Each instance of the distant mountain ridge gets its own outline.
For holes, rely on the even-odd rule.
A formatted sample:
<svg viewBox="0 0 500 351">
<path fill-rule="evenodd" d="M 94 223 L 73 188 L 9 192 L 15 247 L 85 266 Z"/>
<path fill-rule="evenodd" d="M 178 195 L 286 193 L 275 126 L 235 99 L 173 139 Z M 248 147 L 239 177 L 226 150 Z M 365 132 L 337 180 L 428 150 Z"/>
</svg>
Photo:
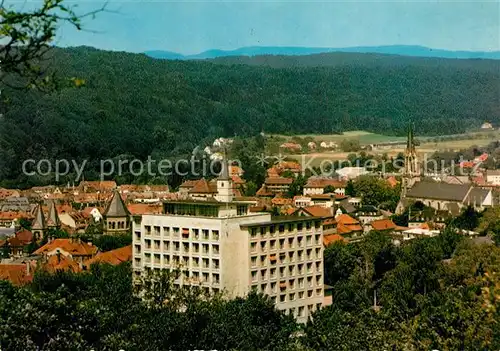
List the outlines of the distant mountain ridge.
<svg viewBox="0 0 500 351">
<path fill-rule="evenodd" d="M 360 53 L 370 53 L 420 57 L 429 57 L 459 59 L 500 59 L 500 51 L 456 51 L 440 49 L 434 49 L 422 46 L 402 45 L 392 45 L 388 46 L 367 46 L 340 48 L 297 47 L 282 47 L 272 46 L 268 47 L 254 46 L 244 47 L 233 50 L 220 50 L 216 49 L 208 50 L 198 54 L 190 55 L 183 55 L 175 52 L 158 50 L 145 51 L 144 54 L 157 59 L 187 60 L 202 59 L 212 59 L 221 57 L 236 56 L 250 56 L 273 55 L 296 56 L 335 52 Z"/>
</svg>

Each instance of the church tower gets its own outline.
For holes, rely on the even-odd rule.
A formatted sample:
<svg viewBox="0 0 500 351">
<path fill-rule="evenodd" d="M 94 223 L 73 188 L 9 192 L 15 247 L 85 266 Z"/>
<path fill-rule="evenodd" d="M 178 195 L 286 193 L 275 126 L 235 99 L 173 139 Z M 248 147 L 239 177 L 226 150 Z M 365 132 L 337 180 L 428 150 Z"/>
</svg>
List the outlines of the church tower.
<svg viewBox="0 0 500 351">
<path fill-rule="evenodd" d="M 232 202 L 234 197 L 233 190 L 233 183 L 232 179 L 229 175 L 229 168 L 227 160 L 225 156 L 221 163 L 221 171 L 217 180 L 217 192 L 216 199 L 221 202 Z"/>
<path fill-rule="evenodd" d="M 42 209 L 42 208 L 41 204 L 38 204 L 35 210 L 35 217 L 32 223 L 32 232 L 34 237 L 36 241 L 42 240 L 44 237 L 48 229 Z"/>
<path fill-rule="evenodd" d="M 420 169 L 415 146 L 413 125 L 411 122 L 408 128 L 407 139 L 407 143 L 406 148 L 404 154 L 404 168 L 402 174 L 401 194 L 400 199 L 396 211 L 398 213 L 402 213 L 404 210 L 404 206 L 403 201 L 409 189 L 412 188 L 415 183 L 420 180 Z"/>
</svg>

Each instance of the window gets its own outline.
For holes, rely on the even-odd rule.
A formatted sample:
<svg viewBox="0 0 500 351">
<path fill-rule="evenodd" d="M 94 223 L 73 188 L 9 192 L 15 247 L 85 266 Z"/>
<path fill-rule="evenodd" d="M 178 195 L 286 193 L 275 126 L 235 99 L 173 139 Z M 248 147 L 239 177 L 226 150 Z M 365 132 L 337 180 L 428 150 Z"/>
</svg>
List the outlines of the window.
<svg viewBox="0 0 500 351">
<path fill-rule="evenodd" d="M 285 239 L 280 239 L 279 242 L 280 249 L 284 249 Z"/>
<path fill-rule="evenodd" d="M 215 269 L 219 269 L 220 267 L 219 260 L 217 259 L 213 259 L 212 262 L 212 267 Z"/>
<path fill-rule="evenodd" d="M 154 226 L 154 232 L 153 232 L 155 236 L 160 236 L 160 226 Z M 122 222 L 122 228 L 126 227 L 123 225 L 126 223 Z"/>
<path fill-rule="evenodd" d="M 192 249 L 194 253 L 198 253 L 199 252 L 199 248 L 200 248 L 198 243 L 193 243 L 192 245 Z"/>
<path fill-rule="evenodd" d="M 257 250 L 256 251 L 257 246 L 257 243 L 253 242 L 252 242 L 250 246 L 251 252 L 256 252 Z"/>
<path fill-rule="evenodd" d="M 289 301 L 294 301 L 295 299 L 295 293 L 291 293 L 290 295 L 289 293 Z"/>
<path fill-rule="evenodd" d="M 279 231 L 280 233 L 284 233 L 285 229 L 285 227 L 282 223 L 280 226 L 279 224 Z"/>
<path fill-rule="evenodd" d="M 256 267 L 257 263 L 257 258 L 258 257 L 255 256 L 251 257 L 251 265 L 252 267 Z"/>
<path fill-rule="evenodd" d="M 270 243 L 270 248 L 271 250 L 275 250 L 276 248 L 276 240 L 271 240 Z"/>
<path fill-rule="evenodd" d="M 306 228 L 307 230 L 311 229 L 312 226 L 310 221 L 309 221 L 307 222 L 306 223 Z"/>
<path fill-rule="evenodd" d="M 238 205 L 237 208 L 237 215 L 245 215 L 247 212 L 247 206 L 245 205 Z"/>
<path fill-rule="evenodd" d="M 145 228 L 145 234 L 147 235 L 151 235 L 151 226 L 147 226 L 143 227 Z"/>
<path fill-rule="evenodd" d="M 207 244 L 202 244 L 202 254 L 208 254 L 209 252 L 209 245 Z"/>
<path fill-rule="evenodd" d="M 164 254 L 163 259 L 164 264 L 169 265 L 170 263 L 170 257 L 169 255 L 165 255 Z"/>
<path fill-rule="evenodd" d="M 299 292 L 298 294 L 298 298 L 301 299 L 305 298 L 304 297 L 304 292 Z"/>
<path fill-rule="evenodd" d="M 254 238 L 257 236 L 257 228 L 251 228 L 250 231 L 251 237 Z"/>
<path fill-rule="evenodd" d="M 267 245 L 266 241 L 261 241 L 260 244 L 261 247 L 261 251 L 265 251 L 267 246 Z"/>
<path fill-rule="evenodd" d="M 206 269 L 207 268 L 209 268 L 209 259 L 205 258 L 203 258 L 202 261 L 202 267 Z"/>
<path fill-rule="evenodd" d="M 260 262 L 261 266 L 265 266 L 266 264 L 266 255 L 264 255 L 260 257 Z"/>
<path fill-rule="evenodd" d="M 288 247 L 290 248 L 294 248 L 294 238 L 289 238 L 288 241 Z"/>
<path fill-rule="evenodd" d="M 173 236 L 175 237 L 179 237 L 180 229 L 181 228 L 175 227 L 173 229 Z"/>
<path fill-rule="evenodd" d="M 304 286 L 304 278 L 299 278 L 298 280 L 298 284 L 299 288 L 303 288 Z"/>
<path fill-rule="evenodd" d="M 267 270 L 261 270 L 261 279 L 264 280 L 266 279 L 267 275 Z"/>
<path fill-rule="evenodd" d="M 212 279 L 213 277 L 213 283 L 217 285 L 221 282 L 220 281 L 219 274 L 213 274 Z"/>
<path fill-rule="evenodd" d="M 200 239 L 199 238 L 199 229 L 192 229 L 193 234 L 193 238 L 196 240 Z"/>
<path fill-rule="evenodd" d="M 165 236 L 169 236 L 170 234 L 170 227 L 163 227 L 163 235 Z"/>
<path fill-rule="evenodd" d="M 145 243 L 146 249 L 151 249 L 151 240 L 147 239 L 146 238 Z"/>
<path fill-rule="evenodd" d="M 209 230 L 205 229 L 203 229 L 202 232 L 202 239 L 204 240 L 208 240 L 209 238 Z"/>
<path fill-rule="evenodd" d="M 298 231 L 302 231 L 303 227 L 303 223 L 298 223 L 297 225 L 297 229 Z"/>
<path fill-rule="evenodd" d="M 183 251 L 184 253 L 188 253 L 189 251 L 189 243 L 183 243 Z"/>
<path fill-rule="evenodd" d="M 135 240 L 140 241 L 141 239 L 141 232 L 137 231 L 135 233 Z"/>
<path fill-rule="evenodd" d="M 284 295 L 280 295 L 280 302 L 285 302 L 286 300 L 286 295 L 282 294 Z"/>
<path fill-rule="evenodd" d="M 276 293 L 277 290 L 276 289 L 277 285 L 276 282 L 272 282 L 270 286 L 271 286 L 271 291 L 272 293 Z"/>
<path fill-rule="evenodd" d="M 294 230 L 294 224 L 293 223 L 289 223 L 287 227 L 288 227 L 288 231 L 290 232 Z"/>
<path fill-rule="evenodd" d="M 304 315 L 304 306 L 299 306 L 298 309 L 298 317 L 304 317 L 305 313 Z"/>
<path fill-rule="evenodd" d="M 212 254 L 215 255 L 219 255 L 219 245 L 212 245 Z"/>
<path fill-rule="evenodd" d="M 181 243 L 177 242 L 172 243 L 174 244 L 174 252 L 178 252 L 180 249 L 180 244 Z"/>
<path fill-rule="evenodd" d="M 195 268 L 199 267 L 199 258 L 197 257 L 193 257 L 193 267 L 197 267 Z"/>
<path fill-rule="evenodd" d="M 252 271 L 251 274 L 251 280 L 253 281 L 257 281 L 257 271 Z"/>
<path fill-rule="evenodd" d="M 169 251 L 170 249 L 170 242 L 168 241 L 163 241 L 163 250 L 165 251 Z"/>
<path fill-rule="evenodd" d="M 276 277 L 276 268 L 271 268 L 270 271 L 270 275 L 271 279 L 277 278 Z"/>
<path fill-rule="evenodd" d="M 154 254 L 154 263 L 156 264 L 160 264 L 161 262 L 160 254 Z"/>
<path fill-rule="evenodd" d="M 213 230 L 212 233 L 212 240 L 218 241 L 219 239 L 219 231 L 217 230 Z"/>
</svg>

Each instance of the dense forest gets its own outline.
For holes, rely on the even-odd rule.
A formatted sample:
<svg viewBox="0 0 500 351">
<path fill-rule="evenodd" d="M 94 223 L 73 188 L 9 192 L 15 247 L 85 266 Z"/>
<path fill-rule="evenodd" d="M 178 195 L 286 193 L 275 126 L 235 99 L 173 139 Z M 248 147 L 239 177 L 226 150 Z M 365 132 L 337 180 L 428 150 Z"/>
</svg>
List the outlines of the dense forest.
<svg viewBox="0 0 500 351">
<path fill-rule="evenodd" d="M 5 350 L 210 350 L 287 350 L 291 351 L 334 350 L 498 350 L 500 346 L 499 302 L 500 298 L 500 248 L 490 245 L 478 245 L 451 230 L 435 238 L 417 239 L 400 246 L 394 246 L 389 237 L 381 233 L 371 232 L 362 243 L 350 244 L 337 243 L 324 250 L 325 282 L 333 288 L 333 304 L 316 312 L 306 325 L 297 324 L 293 317 L 275 309 L 270 298 L 251 292 L 248 296 L 228 300 L 222 295 L 207 295 L 200 286 L 178 288 L 172 283 L 179 272 L 153 271 L 133 282 L 129 263 L 118 266 L 95 266 L 88 272 L 51 274 L 37 272 L 32 283 L 23 287 L 13 287 L 8 282 L 0 281 L 0 349 Z M 139 299 L 136 294 L 140 290 L 144 299 Z"/>
<path fill-rule="evenodd" d="M 47 71 L 56 70 L 60 85 L 59 89 L 48 93 L 19 91 L 4 87 L 0 123 L 0 180 L 10 179 L 19 182 L 22 161 L 31 158 L 99 160 L 103 158 L 130 156 L 146 159 L 149 154 L 156 158 L 182 154 L 219 136 L 254 135 L 262 131 L 270 133 L 332 133 L 360 129 L 387 134 L 403 134 L 409 120 L 416 121 L 416 132 L 422 136 L 464 132 L 468 128 L 479 126 L 485 120 L 500 123 L 499 95 L 500 61 L 486 60 L 454 60 L 423 58 L 409 58 L 385 55 L 334 53 L 290 58 L 270 57 L 265 60 L 278 60 L 279 64 L 257 65 L 238 64 L 241 58 L 218 59 L 213 61 L 174 61 L 153 59 L 141 54 L 102 51 L 86 47 L 52 50 Z"/>
</svg>

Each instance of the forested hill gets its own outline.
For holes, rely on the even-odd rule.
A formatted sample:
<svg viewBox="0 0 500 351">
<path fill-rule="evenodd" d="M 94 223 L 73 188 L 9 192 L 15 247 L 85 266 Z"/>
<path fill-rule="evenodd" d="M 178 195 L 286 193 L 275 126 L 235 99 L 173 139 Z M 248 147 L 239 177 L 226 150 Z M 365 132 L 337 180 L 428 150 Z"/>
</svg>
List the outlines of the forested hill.
<svg viewBox="0 0 500 351">
<path fill-rule="evenodd" d="M 45 157 L 54 158 L 96 159 L 126 154 L 142 157 L 149 155 L 179 153 L 192 149 L 195 145 L 218 136 L 253 135 L 263 130 L 269 133 L 328 133 L 359 129 L 383 133 L 403 133 L 410 118 L 415 121 L 417 134 L 460 133 L 487 120 L 500 123 L 499 85 L 500 79 L 499 61 L 429 59 L 363 54 L 327 54 L 332 60 L 342 58 L 341 62 L 329 67 L 293 67 L 281 68 L 200 61 L 173 61 L 152 59 L 142 54 L 101 51 L 85 47 L 66 49 L 54 49 L 52 65 L 61 77 L 78 77 L 86 82 L 78 88 L 64 88 L 48 95 L 21 92 L 3 91 L 11 99 L 0 125 L 0 179 L 17 177 L 24 159 Z"/>
<path fill-rule="evenodd" d="M 432 57 L 417 57 L 391 54 L 371 53 L 335 52 L 333 53 L 320 53 L 308 55 L 288 55 L 230 56 L 219 57 L 205 60 L 215 63 L 228 65 L 237 64 L 242 64 L 256 66 L 265 66 L 275 68 L 316 67 L 362 66 L 368 68 L 391 68 L 404 67 L 408 66 L 433 69 L 440 68 L 444 69 L 449 68 L 471 70 L 486 72 L 500 69 L 500 63 L 498 60 L 482 59 L 456 59 Z"/>
</svg>

